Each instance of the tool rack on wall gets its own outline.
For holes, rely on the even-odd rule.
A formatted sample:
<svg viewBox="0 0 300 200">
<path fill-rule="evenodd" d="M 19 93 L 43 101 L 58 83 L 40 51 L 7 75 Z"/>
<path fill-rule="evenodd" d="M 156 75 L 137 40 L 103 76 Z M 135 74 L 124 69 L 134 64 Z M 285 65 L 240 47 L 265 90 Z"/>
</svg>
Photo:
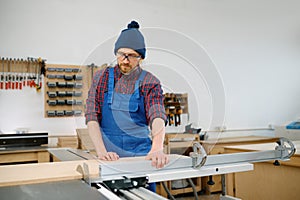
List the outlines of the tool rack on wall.
<svg viewBox="0 0 300 200">
<path fill-rule="evenodd" d="M 50 64 L 47 64 L 46 69 L 46 74 L 44 80 L 45 90 L 44 94 L 45 104 L 45 117 L 62 117 L 83 116 L 85 107 L 86 100 L 88 95 L 88 91 L 91 84 L 94 73 L 99 70 L 107 67 L 107 64 L 103 64 L 102 66 L 98 66 L 92 63 L 91 65 L 85 65 L 81 66 L 77 65 Z"/>
<path fill-rule="evenodd" d="M 98 70 L 108 67 L 106 63 L 100 66 L 93 64 L 80 66 L 76 65 L 50 64 L 46 64 L 44 59 L 40 58 L 27 57 L 26 59 L 20 58 L 8 58 L 0 57 L 0 90 L 21 90 L 25 88 L 32 88 L 39 92 L 43 89 L 44 95 L 44 117 L 60 117 L 83 116 L 85 104 L 88 94 L 88 90 L 91 84 L 93 76 Z"/>
<path fill-rule="evenodd" d="M 84 103 L 87 93 L 88 87 L 87 89 L 86 74 L 86 67 L 84 66 L 69 65 L 47 64 L 46 69 L 46 75 L 44 79 L 45 90 L 44 94 L 45 104 L 45 117 L 63 117 L 78 116 L 82 116 L 84 111 Z"/>
<path fill-rule="evenodd" d="M 42 83 L 43 75 L 45 71 L 45 60 L 41 58 L 36 58 L 28 57 L 27 59 L 19 58 L 8 58 L 0 57 L 0 90 L 21 90 L 25 87 L 35 88 L 39 92 L 42 87 Z"/>
<path fill-rule="evenodd" d="M 178 93 L 165 93 L 164 96 L 164 104 L 167 117 L 167 125 L 172 126 L 172 125 L 176 126 L 181 125 L 181 115 L 184 114 L 188 114 L 188 94 L 186 93 L 182 94 Z"/>
</svg>

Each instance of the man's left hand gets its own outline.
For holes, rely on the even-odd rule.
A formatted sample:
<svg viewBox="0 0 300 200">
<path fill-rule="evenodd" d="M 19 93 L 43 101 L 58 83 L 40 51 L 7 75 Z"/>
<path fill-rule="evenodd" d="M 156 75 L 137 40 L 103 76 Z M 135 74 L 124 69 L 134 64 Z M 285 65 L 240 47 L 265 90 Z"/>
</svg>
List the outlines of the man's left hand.
<svg viewBox="0 0 300 200">
<path fill-rule="evenodd" d="M 155 151 L 151 150 L 148 154 L 145 159 L 148 160 L 152 160 L 151 165 L 157 168 L 158 169 L 164 167 L 167 163 L 168 165 L 169 160 L 168 155 L 163 152 L 163 150 Z"/>
</svg>

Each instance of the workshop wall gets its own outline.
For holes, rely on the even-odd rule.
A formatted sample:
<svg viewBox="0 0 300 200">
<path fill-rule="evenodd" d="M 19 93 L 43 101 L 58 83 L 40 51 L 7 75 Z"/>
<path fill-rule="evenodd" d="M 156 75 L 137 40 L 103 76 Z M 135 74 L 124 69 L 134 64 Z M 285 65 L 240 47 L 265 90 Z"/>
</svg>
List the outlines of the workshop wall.
<svg viewBox="0 0 300 200">
<path fill-rule="evenodd" d="M 165 92 L 189 93 L 189 116 L 183 116 L 185 122 L 193 122 L 193 125 L 207 130 L 225 126 L 230 129 L 266 128 L 269 124 L 282 125 L 300 117 L 300 81 L 299 77 L 300 71 L 300 44 L 299 40 L 300 24 L 299 2 L 295 0 L 280 1 L 276 0 L 230 0 L 224 1 L 194 0 L 187 1 L 175 0 L 163 0 L 141 1 L 136 0 L 120 1 L 89 0 L 85 1 L 75 0 L 54 1 L 38 0 L 19 1 L 15 0 L 0 0 L 0 56 L 16 58 L 39 57 L 45 58 L 49 64 L 72 64 L 77 65 L 94 63 L 98 65 L 114 62 L 113 45 L 116 37 L 131 19 L 138 20 L 145 35 L 148 46 L 147 58 L 142 65 L 161 79 Z M 11 132 L 18 128 L 24 127 L 34 131 L 45 130 L 52 134 L 75 134 L 75 129 L 85 127 L 84 118 L 44 118 L 44 89 L 39 92 L 25 88 L 21 91 L 9 90 L 0 90 L 0 131 Z M 185 130 L 181 127 L 168 127 L 168 132 Z"/>
</svg>

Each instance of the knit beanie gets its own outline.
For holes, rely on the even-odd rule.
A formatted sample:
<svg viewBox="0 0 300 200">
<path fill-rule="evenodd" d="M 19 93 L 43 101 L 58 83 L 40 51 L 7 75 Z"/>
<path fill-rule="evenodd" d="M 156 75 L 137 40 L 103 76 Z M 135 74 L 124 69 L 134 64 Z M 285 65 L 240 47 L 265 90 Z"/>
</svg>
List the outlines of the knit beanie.
<svg viewBox="0 0 300 200">
<path fill-rule="evenodd" d="M 128 24 L 127 29 L 122 30 L 115 44 L 114 52 L 116 55 L 117 50 L 121 48 L 129 48 L 134 50 L 138 53 L 140 54 L 143 59 L 145 58 L 146 50 L 145 45 L 144 38 L 142 34 L 138 29 L 139 29 L 139 25 L 136 21 L 132 21 L 130 22 L 132 23 Z"/>
</svg>

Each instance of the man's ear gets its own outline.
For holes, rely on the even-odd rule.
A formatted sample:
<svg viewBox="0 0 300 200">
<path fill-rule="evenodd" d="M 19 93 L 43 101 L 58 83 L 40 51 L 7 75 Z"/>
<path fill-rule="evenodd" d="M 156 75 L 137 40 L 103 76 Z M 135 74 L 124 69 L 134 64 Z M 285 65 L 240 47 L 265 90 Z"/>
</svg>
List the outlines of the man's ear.
<svg viewBox="0 0 300 200">
<path fill-rule="evenodd" d="M 143 59 L 140 59 L 139 61 L 139 65 L 141 65 L 143 61 Z"/>
</svg>

